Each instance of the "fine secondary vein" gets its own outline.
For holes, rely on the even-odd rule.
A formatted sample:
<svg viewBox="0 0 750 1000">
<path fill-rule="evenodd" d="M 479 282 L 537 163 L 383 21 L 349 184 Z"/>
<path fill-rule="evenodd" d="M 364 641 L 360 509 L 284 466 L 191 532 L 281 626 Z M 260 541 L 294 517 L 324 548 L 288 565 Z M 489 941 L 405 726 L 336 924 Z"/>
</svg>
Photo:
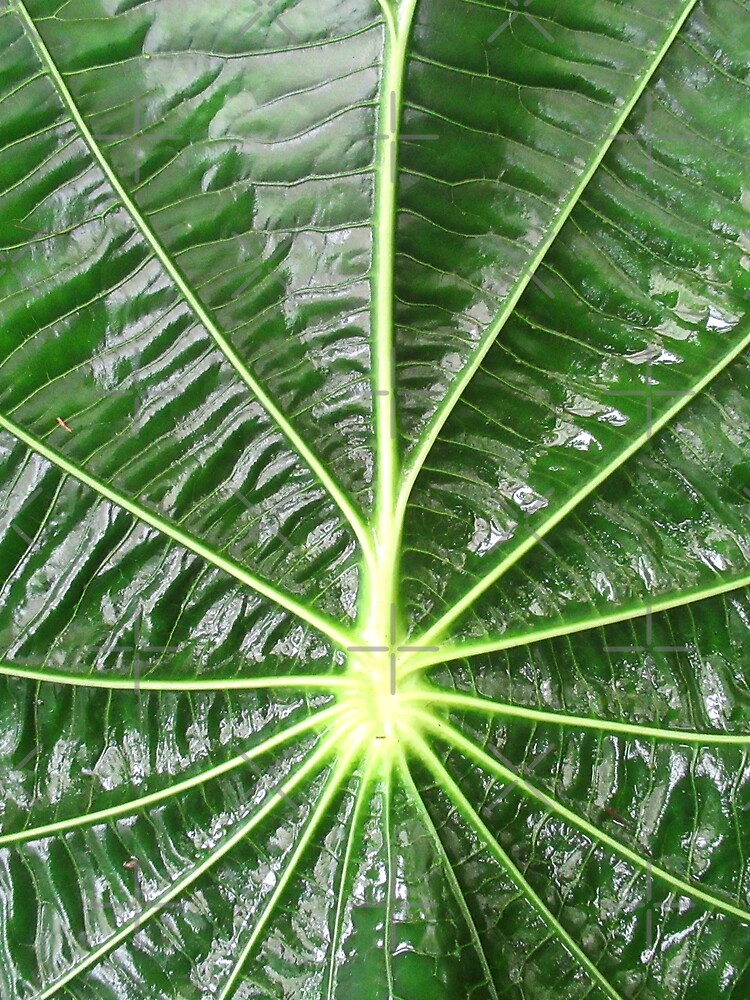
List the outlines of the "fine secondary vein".
<svg viewBox="0 0 750 1000">
<path fill-rule="evenodd" d="M 428 715 L 421 715 L 423 722 L 434 734 L 472 759 L 486 771 L 494 774 L 562 819 L 576 827 L 589 837 L 603 844 L 643 872 L 650 873 L 674 890 L 701 903 L 750 924 L 750 911 L 718 896 L 683 877 L 678 876 L 651 862 L 589 821 L 539 789 L 519 773 L 511 770 L 466 738 L 451 725 L 438 723 Z"/>
<path fill-rule="evenodd" d="M 441 705 L 469 712 L 521 719 L 530 723 L 540 723 L 594 730 L 612 736 L 629 736 L 638 739 L 710 746 L 723 745 L 750 746 L 750 733 L 742 734 L 675 729 L 636 723 L 625 723 L 598 717 L 591 717 L 549 710 L 541 710 L 459 693 L 448 693 L 432 687 L 421 692 L 401 695 L 404 702 L 414 701 L 429 706 Z"/>
<path fill-rule="evenodd" d="M 359 542 L 367 560 L 372 557 L 372 541 L 370 531 L 348 496 L 262 385 L 255 378 L 192 289 L 148 222 L 111 167 L 75 101 L 74 97 L 23 0 L 16 0 L 15 6 L 39 58 L 77 129 L 119 200 L 130 216 L 138 230 L 192 311 L 245 384 L 257 399 L 296 452 L 307 464 L 347 520 Z"/>
<path fill-rule="evenodd" d="M 99 495 L 183 547 L 196 554 L 283 609 L 303 620 L 344 648 L 353 644 L 353 639 L 339 624 L 315 611 L 287 592 L 281 590 L 217 552 L 182 529 L 125 496 L 115 489 L 92 475 L 26 431 L 5 415 L 0 415 L 0 426 L 36 453 L 77 481 L 87 486 Z"/>
<path fill-rule="evenodd" d="M 340 758 L 313 809 L 304 828 L 298 833 L 295 846 L 273 890 L 258 916 L 247 940 L 233 963 L 233 967 L 221 991 L 218 995 L 218 1000 L 226 1000 L 237 995 L 235 991 L 247 961 L 274 910 L 292 878 L 304 854 L 309 848 L 315 832 L 321 821 L 328 813 L 335 797 L 339 792 L 349 772 L 356 748 Z"/>
<path fill-rule="evenodd" d="M 194 865 L 175 881 L 169 889 L 150 901 L 116 931 L 39 992 L 35 1000 L 47 1000 L 59 994 L 60 990 L 82 973 L 96 965 L 114 949 L 131 938 L 183 892 L 213 867 L 239 843 L 268 815 L 283 801 L 282 795 L 271 795 L 261 807 L 254 810 L 248 818 L 236 825 L 233 832 L 219 841 L 198 864 Z M 334 745 L 341 735 L 337 732 L 313 753 L 282 786 L 283 796 L 288 796 L 307 777 L 319 769 L 330 757 Z"/>
<path fill-rule="evenodd" d="M 485 591 L 499 580 L 531 549 L 538 545 L 545 535 L 550 531 L 637 452 L 642 448 L 682 410 L 750 346 L 750 323 L 743 323 L 741 335 L 716 363 L 694 383 L 690 392 L 682 394 L 627 445 L 614 455 L 608 463 L 594 476 L 575 491 L 568 500 L 538 524 L 535 531 L 479 580 L 426 631 L 413 645 L 433 645 L 461 615 L 474 604 Z"/>
<path fill-rule="evenodd" d="M 449 773 L 426 743 L 415 734 L 412 738 L 418 755 L 433 774 L 439 786 L 451 798 L 463 817 L 483 842 L 488 850 L 500 863 L 510 878 L 526 899 L 572 957 L 578 962 L 594 983 L 601 988 L 610 1000 L 625 1000 L 617 991 L 552 912 L 499 843 Z"/>
<path fill-rule="evenodd" d="M 483 641 L 470 641 L 444 644 L 434 653 L 416 653 L 403 660 L 400 668 L 404 676 L 417 670 L 424 670 L 439 663 L 497 652 L 624 622 L 633 621 L 639 618 L 684 607 L 688 605 L 738 591 L 750 587 L 750 573 L 728 580 L 720 580 L 714 584 L 695 590 L 662 595 L 645 604 L 631 605 L 603 614 L 570 622 L 563 622 L 543 628 L 493 637 Z M 423 639 L 414 645 L 425 644 Z"/>
<path fill-rule="evenodd" d="M 0 835 L 0 845 L 23 843 L 56 835 L 79 827 L 110 822 L 119 817 L 139 812 L 153 805 L 170 799 L 243 766 L 278 747 L 291 742 L 310 731 L 331 723 L 343 710 L 337 706 L 318 713 L 288 728 L 237 756 L 172 785 L 160 791 L 141 796 L 110 807 L 10 833 Z"/>
<path fill-rule="evenodd" d="M 432 418 L 404 467 L 395 517 L 399 523 L 403 522 L 409 498 L 417 477 L 445 423 L 510 316 L 524 291 L 592 179 L 609 149 L 696 5 L 697 0 L 688 0 L 669 29 L 664 41 L 649 61 L 638 79 L 632 92 L 597 147 L 593 150 L 586 169 L 561 206 L 552 225 L 523 272 L 518 278 L 495 321 L 487 328 L 470 362 L 452 384 L 444 400 Z"/>
</svg>

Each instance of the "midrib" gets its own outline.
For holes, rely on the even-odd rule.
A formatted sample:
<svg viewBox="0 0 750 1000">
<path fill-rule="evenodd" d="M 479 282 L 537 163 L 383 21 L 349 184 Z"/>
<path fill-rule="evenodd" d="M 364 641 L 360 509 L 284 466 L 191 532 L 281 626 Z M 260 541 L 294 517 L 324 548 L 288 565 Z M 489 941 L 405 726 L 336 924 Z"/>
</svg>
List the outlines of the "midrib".
<svg viewBox="0 0 750 1000">
<path fill-rule="evenodd" d="M 373 521 L 376 548 L 375 573 L 364 588 L 363 631 L 373 643 L 381 645 L 389 634 L 392 608 L 397 602 L 397 584 L 401 535 L 395 515 L 400 471 L 397 441 L 397 406 L 395 368 L 394 303 L 395 257 L 396 247 L 398 149 L 404 100 L 404 85 L 407 51 L 417 0 L 408 0 L 394 13 L 388 0 L 381 0 L 385 21 L 384 25 L 385 41 L 378 111 L 374 183 L 372 314 L 373 407 L 375 415 L 376 463 Z"/>
</svg>

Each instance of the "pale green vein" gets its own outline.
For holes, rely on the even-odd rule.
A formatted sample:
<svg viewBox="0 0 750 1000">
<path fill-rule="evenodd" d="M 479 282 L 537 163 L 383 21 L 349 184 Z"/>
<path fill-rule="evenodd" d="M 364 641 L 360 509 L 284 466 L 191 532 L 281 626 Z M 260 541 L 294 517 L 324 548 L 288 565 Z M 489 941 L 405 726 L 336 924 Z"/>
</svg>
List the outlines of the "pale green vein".
<svg viewBox="0 0 750 1000">
<path fill-rule="evenodd" d="M 108 938 L 40 992 L 34 1000 L 48 1000 L 79 975 L 98 963 L 109 953 L 134 935 L 218 862 L 270 814 L 301 782 L 327 762 L 335 751 L 335 746 L 342 734 L 336 731 L 299 768 L 295 773 L 280 786 L 280 794 L 270 796 L 266 803 L 254 811 L 249 818 L 238 824 L 234 832 L 220 841 L 200 863 L 176 880 L 168 890 L 145 904 L 134 917 L 124 923 L 117 932 Z"/>
<path fill-rule="evenodd" d="M 442 645 L 436 653 L 417 653 L 404 658 L 401 665 L 402 677 L 417 670 L 423 670 L 442 662 L 497 652 L 632 620 L 649 615 L 680 608 L 694 603 L 737 591 L 750 586 L 750 573 L 741 577 L 704 587 L 697 590 L 675 593 L 656 598 L 646 604 L 617 609 L 606 614 L 519 633 L 479 641 Z M 426 641 L 424 637 L 414 645 L 422 645 Z"/>
<path fill-rule="evenodd" d="M 596 718 L 546 710 L 540 710 L 463 694 L 446 693 L 432 687 L 425 691 L 401 694 L 400 699 L 405 702 L 414 701 L 430 706 L 443 705 L 471 712 L 521 719 L 527 722 L 573 727 L 577 729 L 589 729 L 615 736 L 629 736 L 637 739 L 654 740 L 705 746 L 731 745 L 736 746 L 750 746 L 750 734 L 706 733 L 691 730 L 671 729 L 635 723 L 624 723 L 601 718 Z"/>
<path fill-rule="evenodd" d="M 419 473 L 443 426 L 516 306 L 518 301 L 592 179 L 609 149 L 640 98 L 697 2 L 689 0 L 673 24 L 659 49 L 655 52 L 637 81 L 631 97 L 626 101 L 589 161 L 578 182 L 563 202 L 553 224 L 517 280 L 497 318 L 486 330 L 470 362 L 451 385 L 442 403 L 435 413 L 405 466 L 397 507 L 397 518 L 400 524 L 404 517 L 410 494 Z"/>
<path fill-rule="evenodd" d="M 103 673 L 98 676 L 67 674 L 60 671 L 20 666 L 7 661 L 0 663 L 0 675 L 43 683 L 104 690 L 136 692 L 140 691 L 175 692 L 247 690 L 277 689 L 324 690 L 351 689 L 353 682 L 345 676 L 333 675 L 293 675 L 246 677 L 223 677 L 182 680 L 168 678 L 160 679 L 140 678 L 136 679 L 122 678 Z"/>
<path fill-rule="evenodd" d="M 384 958 L 389 998 L 395 998 L 394 985 L 393 958 L 394 942 L 393 938 L 394 904 L 396 882 L 395 857 L 392 828 L 393 768 L 388 766 L 384 776 L 383 785 L 384 808 L 383 813 L 384 841 L 386 849 L 387 867 L 387 878 L 385 908 L 384 935 Z"/>
<path fill-rule="evenodd" d="M 209 547 L 180 528 L 173 525 L 165 519 L 130 499 L 87 472 L 24 430 L 4 415 L 0 415 L 0 426 L 10 433 L 32 450 L 76 480 L 87 486 L 98 494 L 183 547 L 196 554 L 280 607 L 306 622 L 344 648 L 357 643 L 355 639 L 332 620 L 318 613 L 288 593 L 280 590 Z"/>
<path fill-rule="evenodd" d="M 294 874 L 304 854 L 309 848 L 316 830 L 322 820 L 327 814 L 335 796 L 339 791 L 345 779 L 349 775 L 351 763 L 357 751 L 356 745 L 353 750 L 341 757 L 297 840 L 296 845 L 279 878 L 274 889 L 257 919 L 249 937 L 235 961 L 231 974 L 218 996 L 218 1000 L 227 1000 L 233 995 L 248 958 L 264 930 L 268 921 Z"/>
<path fill-rule="evenodd" d="M 396 25 L 393 17 L 393 13 L 391 5 L 391 0 L 377 0 L 383 14 L 387 27 L 393 37 L 396 33 Z"/>
<path fill-rule="evenodd" d="M 468 929 L 473 945 L 486 980 L 488 991 L 488 1000 L 499 1000 L 496 988 L 479 932 L 455 873 L 449 857 L 435 825 L 410 771 L 404 753 L 399 755 L 399 762 L 402 779 L 411 792 L 413 800 L 422 818 L 430 838 L 433 842 L 446 879 Z"/>
<path fill-rule="evenodd" d="M 80 827 L 110 822 L 122 816 L 129 815 L 179 795 L 230 772 L 310 731 L 329 723 L 342 713 L 342 709 L 337 706 L 320 712 L 288 728 L 237 756 L 159 791 L 132 799 L 118 805 L 12 833 L 0 835 L 0 845 L 27 842 L 56 835 Z"/>
<path fill-rule="evenodd" d="M 378 107 L 374 186 L 373 245 L 373 267 L 371 285 L 373 406 L 375 417 L 376 456 L 374 522 L 377 568 L 364 589 L 368 619 L 364 630 L 372 637 L 382 637 L 389 628 L 388 618 L 398 587 L 397 575 L 400 534 L 395 528 L 394 511 L 398 487 L 399 465 L 396 422 L 397 414 L 394 331 L 394 299 L 398 150 L 403 110 L 405 68 L 408 44 L 416 0 L 406 0 L 399 5 L 395 18 L 388 0 L 379 0 L 386 20 L 383 64 Z"/>
<path fill-rule="evenodd" d="M 605 845 L 641 871 L 659 879 L 682 896 L 691 898 L 709 907 L 750 924 L 750 912 L 656 865 L 573 811 L 537 788 L 517 772 L 512 771 L 466 738 L 450 725 L 437 723 L 429 715 L 420 715 L 422 722 L 446 743 L 470 757 L 486 771 L 492 773 L 543 805 L 554 814 L 577 828 L 593 841 Z"/>
<path fill-rule="evenodd" d="M 750 346 L 750 332 L 746 332 L 740 339 L 710 370 L 694 383 L 690 391 L 679 395 L 674 403 L 670 406 L 628 445 L 618 453 L 590 480 L 573 493 L 569 499 L 544 520 L 540 521 L 536 529 L 505 558 L 471 588 L 446 612 L 413 645 L 433 645 L 451 624 L 476 602 L 479 597 L 511 568 L 551 530 L 670 422 L 690 401 L 724 371 L 726 367 Z"/>
<path fill-rule="evenodd" d="M 326 994 L 326 1000 L 335 1000 L 338 953 L 341 937 L 348 884 L 348 874 L 352 861 L 356 838 L 359 831 L 361 817 L 366 801 L 376 760 L 375 755 L 368 755 L 357 789 L 354 807 L 352 812 L 346 846 L 341 866 L 340 880 L 337 896 L 336 907 L 328 957 L 328 966 Z"/>
<path fill-rule="evenodd" d="M 500 863 L 510 878 L 562 945 L 590 977 L 595 984 L 600 987 L 611 1000 L 625 1000 L 612 985 L 550 910 L 509 856 L 503 849 L 446 769 L 425 742 L 415 734 L 411 736 L 417 755 L 433 773 L 440 787 L 453 801 L 462 816 L 474 830 L 489 851 Z"/>
<path fill-rule="evenodd" d="M 36 25 L 22 0 L 16 0 L 15 5 L 39 57 L 71 118 L 114 192 L 127 211 L 139 231 L 188 305 L 237 373 L 260 403 L 300 457 L 304 460 L 347 520 L 360 543 L 365 557 L 370 561 L 373 554 L 372 541 L 369 530 L 348 496 L 297 431 L 288 418 L 252 374 L 190 287 L 152 228 L 113 170 L 87 124 Z"/>
</svg>

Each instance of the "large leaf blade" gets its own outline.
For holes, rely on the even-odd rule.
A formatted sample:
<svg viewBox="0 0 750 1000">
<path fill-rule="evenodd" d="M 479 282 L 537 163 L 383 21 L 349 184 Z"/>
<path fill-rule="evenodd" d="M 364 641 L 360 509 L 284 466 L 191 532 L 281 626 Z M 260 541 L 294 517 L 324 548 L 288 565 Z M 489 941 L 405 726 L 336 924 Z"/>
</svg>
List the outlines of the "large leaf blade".
<svg viewBox="0 0 750 1000">
<path fill-rule="evenodd" d="M 258 11 L 175 3 L 129 7 L 17 0 L 0 15 L 3 142 L 0 235 L 11 265 L 0 278 L 4 514 L 2 521 L 3 748 L 12 756 L 3 782 L 0 981 L 9 996 L 343 997 L 362 986 L 373 997 L 659 997 L 679 988 L 685 998 L 746 988 L 742 940 L 749 913 L 746 862 L 748 509 L 744 505 L 747 349 L 746 53 L 733 1 L 606 3 L 570 10 L 539 0 L 532 13 L 475 3 L 275 4 Z"/>
</svg>

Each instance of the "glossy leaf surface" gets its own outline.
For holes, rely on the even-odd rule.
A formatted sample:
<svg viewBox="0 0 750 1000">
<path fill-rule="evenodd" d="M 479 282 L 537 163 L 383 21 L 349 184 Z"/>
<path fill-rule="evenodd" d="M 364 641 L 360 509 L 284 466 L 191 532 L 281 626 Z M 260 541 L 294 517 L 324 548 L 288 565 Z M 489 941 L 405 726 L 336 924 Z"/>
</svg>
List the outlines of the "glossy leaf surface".
<svg viewBox="0 0 750 1000">
<path fill-rule="evenodd" d="M 0 9 L 0 767 L 0 997 L 91 1000 L 351 1000 L 652 1000 L 750 996 L 750 688 L 750 157 L 750 8 L 745 0 L 530 0 L 525 5 L 466 0 L 290 0 L 253 4 L 188 0 L 12 0 Z"/>
</svg>

